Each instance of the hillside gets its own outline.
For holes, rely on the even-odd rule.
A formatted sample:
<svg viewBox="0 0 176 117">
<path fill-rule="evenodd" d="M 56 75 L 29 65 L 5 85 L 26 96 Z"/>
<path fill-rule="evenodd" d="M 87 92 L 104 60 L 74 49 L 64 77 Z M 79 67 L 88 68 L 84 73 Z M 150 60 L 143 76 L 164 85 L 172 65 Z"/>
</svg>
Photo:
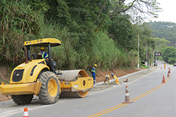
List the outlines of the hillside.
<svg viewBox="0 0 176 117">
<path fill-rule="evenodd" d="M 135 1 L 126 5 L 124 1 L 119 2 L 112 0 L 114 1 L 97 0 L 93 1 L 67 0 L 52 0 L 52 2 L 49 0 L 26 0 L 20 1 L 8 0 L 4 0 L 0 2 L 0 33 L 0 60 L 3 61 L 4 65 L 18 65 L 23 62 L 25 57 L 22 48 L 24 47 L 23 42 L 37 39 L 50 38 L 54 38 L 59 39 L 62 43 L 60 47 L 52 48 L 52 57 L 54 61 L 60 60 L 60 66 L 65 69 L 83 69 L 90 70 L 95 63 L 103 69 L 107 69 L 121 67 L 134 67 L 138 64 L 137 58 L 138 46 L 137 36 L 140 32 L 140 40 L 144 40 L 140 42 L 140 53 L 146 54 L 145 48 L 152 45 L 153 41 L 149 39 L 150 33 L 144 26 L 141 30 L 137 24 L 132 24 L 130 18 L 135 14 L 131 14 L 125 13 L 132 8 L 136 8 L 138 10 L 142 13 L 144 12 L 139 9 L 142 4 L 146 4 L 146 9 L 147 7 L 151 16 L 155 16 L 155 9 L 158 9 L 157 2 L 153 3 L 152 1 L 146 3 L 146 0 L 137 2 Z M 36 47 L 37 48 L 32 49 L 30 53 L 38 53 L 40 49 Z M 145 58 L 145 55 L 140 54 L 140 58 Z"/>
<path fill-rule="evenodd" d="M 55 38 L 61 41 L 61 46 L 51 48 L 51 56 L 54 61 L 59 61 L 59 64 L 62 70 L 83 69 L 90 72 L 95 62 L 102 71 L 112 71 L 113 69 L 124 68 L 134 69 L 138 63 L 138 57 L 141 61 L 145 61 L 146 57 L 152 63 L 153 56 L 149 55 L 154 51 L 155 45 L 153 45 L 154 41 L 150 39 L 151 35 L 150 31 L 143 25 L 133 24 L 130 19 L 135 15 L 126 13 L 132 8 L 135 8 L 139 12 L 144 13 L 143 9 L 139 9 L 145 6 L 151 16 L 155 16 L 155 9 L 159 9 L 156 1 L 149 1 L 145 0 L 139 1 L 135 0 L 126 5 L 124 1 L 118 1 L 114 0 L 110 1 L 102 0 L 53 0 L 23 0 L 19 1 L 9 0 L 2 0 L 0 4 L 0 57 L 1 63 L 0 67 L 9 66 L 11 70 L 16 66 L 24 62 L 25 58 L 25 54 L 23 50 L 24 42 L 38 39 L 49 38 Z M 5 81 L 9 81 L 9 77 L 5 77 L 5 72 L 0 74 L 0 82 Z M 30 54 L 40 52 L 40 47 L 31 48 Z M 140 36 L 140 46 L 138 47 L 138 33 Z M 138 55 L 138 50 L 140 54 Z"/>
<path fill-rule="evenodd" d="M 168 22 L 158 22 L 154 21 L 156 22 L 151 22 L 147 23 L 147 24 L 146 26 L 150 29 L 152 30 L 152 35 L 155 37 L 161 38 L 165 38 L 165 39 L 170 41 L 171 43 L 168 45 L 171 46 L 175 47 L 176 45 L 176 23 Z"/>
</svg>

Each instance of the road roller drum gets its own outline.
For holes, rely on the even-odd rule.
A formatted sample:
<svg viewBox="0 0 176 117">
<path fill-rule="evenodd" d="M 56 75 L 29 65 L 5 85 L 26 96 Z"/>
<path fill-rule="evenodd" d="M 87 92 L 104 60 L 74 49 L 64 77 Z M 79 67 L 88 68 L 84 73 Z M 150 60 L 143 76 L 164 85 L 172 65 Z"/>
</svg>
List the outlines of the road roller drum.
<svg viewBox="0 0 176 117">
<path fill-rule="evenodd" d="M 71 97 L 69 98 L 81 97 L 85 97 L 88 93 L 89 90 L 87 90 L 93 86 L 93 80 L 91 76 L 90 78 L 85 70 L 64 70 L 59 72 L 63 74 L 58 76 L 60 77 L 58 78 L 61 83 L 61 92 L 60 97 L 68 98 Z"/>
</svg>

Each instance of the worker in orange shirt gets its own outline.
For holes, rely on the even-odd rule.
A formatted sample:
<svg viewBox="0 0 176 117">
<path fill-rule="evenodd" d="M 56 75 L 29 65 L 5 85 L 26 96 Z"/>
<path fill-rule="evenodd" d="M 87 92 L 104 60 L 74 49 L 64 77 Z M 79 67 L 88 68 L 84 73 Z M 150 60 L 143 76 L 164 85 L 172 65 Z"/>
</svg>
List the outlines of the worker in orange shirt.
<svg viewBox="0 0 176 117">
<path fill-rule="evenodd" d="M 114 81 L 118 84 L 120 84 L 118 78 L 112 73 L 111 76 L 116 80 Z"/>
</svg>

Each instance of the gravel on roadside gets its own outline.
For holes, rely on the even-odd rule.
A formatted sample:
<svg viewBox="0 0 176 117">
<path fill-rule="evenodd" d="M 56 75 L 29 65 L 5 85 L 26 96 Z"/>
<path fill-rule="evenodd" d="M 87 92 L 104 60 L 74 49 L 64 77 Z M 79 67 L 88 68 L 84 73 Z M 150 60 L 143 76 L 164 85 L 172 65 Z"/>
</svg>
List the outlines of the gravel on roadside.
<svg viewBox="0 0 176 117">
<path fill-rule="evenodd" d="M 143 77 L 153 72 L 159 68 L 157 67 L 152 67 L 150 68 L 145 70 L 141 70 L 137 72 L 132 73 L 121 77 L 118 77 L 120 85 L 123 85 L 124 83 L 131 82 L 138 79 Z M 94 92 L 105 90 L 111 87 L 119 85 L 115 83 L 115 79 L 111 79 L 110 82 L 111 83 L 106 83 L 102 82 L 96 83 L 93 88 L 90 89 L 90 93 L 92 90 L 93 92 L 96 91 Z"/>
</svg>

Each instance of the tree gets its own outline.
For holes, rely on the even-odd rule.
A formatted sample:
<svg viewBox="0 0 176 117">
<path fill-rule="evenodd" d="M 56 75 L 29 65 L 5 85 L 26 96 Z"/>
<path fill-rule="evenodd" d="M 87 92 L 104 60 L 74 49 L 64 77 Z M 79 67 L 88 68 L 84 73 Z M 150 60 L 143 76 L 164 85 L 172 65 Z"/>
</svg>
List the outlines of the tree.
<svg viewBox="0 0 176 117">
<path fill-rule="evenodd" d="M 132 37 L 133 32 L 131 23 L 130 22 L 127 18 L 126 16 L 119 14 L 118 14 L 114 20 L 112 22 L 111 26 L 109 27 L 109 31 L 110 35 L 113 39 L 117 45 L 118 47 L 126 49 L 128 51 L 132 49 L 134 49 L 134 42 L 135 42 Z"/>
<path fill-rule="evenodd" d="M 159 3 L 154 0 L 133 0 L 130 2 L 129 2 L 126 0 L 111 0 L 111 10 L 112 12 L 110 14 L 111 19 L 114 19 L 116 16 L 117 15 L 121 13 L 127 13 L 127 12 L 135 17 L 141 16 L 146 14 L 150 16 L 151 17 L 157 17 L 157 14 L 155 13 L 159 12 L 160 8 L 159 7 Z"/>
<path fill-rule="evenodd" d="M 137 17 L 141 16 L 139 20 L 143 20 L 142 21 L 148 17 L 157 17 L 157 13 L 158 13 L 160 9 L 159 7 L 159 3 L 154 0 L 133 0 L 130 2 L 127 1 L 129 0 L 113 0 L 109 1 L 107 1 L 103 2 L 110 5 L 108 5 L 109 9 L 108 16 L 103 14 L 101 18 L 99 18 L 99 14 L 96 20 L 96 21 L 99 20 L 101 21 L 96 23 L 99 23 L 97 28 L 96 29 L 100 27 L 106 18 L 107 22 L 110 19 L 112 21 L 117 18 L 115 17 L 120 14 L 123 15 L 125 14 L 129 16 L 131 16 L 127 18 L 130 19 L 135 23 L 139 21 L 137 20 L 133 20 Z M 100 12 L 101 14 L 101 11 Z"/>
<path fill-rule="evenodd" d="M 39 35 L 41 27 L 41 23 L 40 14 L 36 14 L 31 8 L 30 5 L 26 5 L 21 2 L 22 1 L 18 2 L 13 0 L 1 0 L 0 3 L 0 56 L 1 54 L 0 59 L 4 61 L 4 63 L 8 63 L 11 62 L 15 63 L 19 63 L 23 60 L 19 58 L 23 58 L 22 50 L 24 38 L 28 38 L 31 36 L 35 37 L 35 36 Z"/>
<path fill-rule="evenodd" d="M 155 50 L 158 52 L 161 52 L 163 50 L 161 49 L 167 47 L 167 45 L 171 42 L 163 38 L 162 39 L 160 38 L 153 38 L 155 42 L 156 48 Z"/>
<path fill-rule="evenodd" d="M 147 27 L 151 29 L 152 31 L 152 33 L 155 38 L 159 38 L 161 39 L 163 38 L 171 42 L 172 43 L 168 43 L 169 46 L 174 46 L 172 47 L 176 46 L 176 23 L 168 22 L 149 22 L 148 24 L 147 22 Z"/>
<path fill-rule="evenodd" d="M 162 52 L 162 56 L 165 62 L 170 63 L 172 64 L 176 62 L 176 48 L 172 47 L 168 47 L 164 48 Z"/>
</svg>

